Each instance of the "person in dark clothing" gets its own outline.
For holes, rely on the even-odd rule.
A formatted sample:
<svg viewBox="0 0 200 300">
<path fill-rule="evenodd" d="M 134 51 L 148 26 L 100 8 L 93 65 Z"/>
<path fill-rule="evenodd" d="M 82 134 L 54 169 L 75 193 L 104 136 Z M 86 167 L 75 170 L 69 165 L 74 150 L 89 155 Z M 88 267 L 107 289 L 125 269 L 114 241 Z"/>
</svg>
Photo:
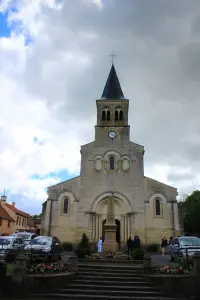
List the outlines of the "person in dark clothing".
<svg viewBox="0 0 200 300">
<path fill-rule="evenodd" d="M 166 254 L 167 250 L 168 242 L 165 236 L 162 240 L 161 244 L 162 254 L 162 255 Z"/>
<path fill-rule="evenodd" d="M 139 248 L 140 248 L 140 240 L 139 236 L 135 236 L 134 241 L 134 249 Z"/>
<path fill-rule="evenodd" d="M 132 239 L 131 238 L 130 236 L 129 239 L 127 241 L 127 250 L 128 248 L 127 252 L 129 256 L 129 252 L 131 255 L 131 251 L 132 253 L 134 243 Z"/>
</svg>

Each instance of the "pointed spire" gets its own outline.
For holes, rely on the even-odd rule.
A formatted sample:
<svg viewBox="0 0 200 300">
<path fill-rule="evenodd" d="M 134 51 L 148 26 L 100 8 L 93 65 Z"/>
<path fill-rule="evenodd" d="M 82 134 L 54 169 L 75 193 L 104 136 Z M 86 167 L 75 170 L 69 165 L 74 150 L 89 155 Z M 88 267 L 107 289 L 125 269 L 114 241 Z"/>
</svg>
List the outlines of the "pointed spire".
<svg viewBox="0 0 200 300">
<path fill-rule="evenodd" d="M 124 97 L 119 81 L 114 65 L 112 63 L 112 65 L 107 81 L 105 86 L 103 92 L 101 99 L 119 100 L 124 99 Z"/>
</svg>

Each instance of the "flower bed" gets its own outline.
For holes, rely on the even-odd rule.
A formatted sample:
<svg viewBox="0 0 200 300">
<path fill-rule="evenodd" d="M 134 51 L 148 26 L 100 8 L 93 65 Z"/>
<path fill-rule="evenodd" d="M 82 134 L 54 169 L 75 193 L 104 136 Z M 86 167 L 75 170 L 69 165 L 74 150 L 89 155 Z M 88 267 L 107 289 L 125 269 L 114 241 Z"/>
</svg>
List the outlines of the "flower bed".
<svg viewBox="0 0 200 300">
<path fill-rule="evenodd" d="M 51 274 L 67 272 L 67 266 L 63 264 L 44 263 L 40 263 L 42 264 L 32 265 L 27 271 L 28 273 L 33 274 Z"/>
<path fill-rule="evenodd" d="M 90 256 L 88 256 L 86 255 L 85 259 L 96 260 L 130 260 L 131 258 L 131 260 L 133 259 L 126 254 L 119 253 L 115 253 L 109 252 L 111 253 L 105 253 L 104 255 L 97 253 Z"/>
<path fill-rule="evenodd" d="M 167 266 L 165 266 L 158 268 L 153 269 L 153 273 L 156 274 L 177 275 L 188 275 L 189 273 L 189 271 L 188 270 L 183 268 L 184 267 L 176 267 L 176 268 L 169 266 L 165 265 Z"/>
</svg>

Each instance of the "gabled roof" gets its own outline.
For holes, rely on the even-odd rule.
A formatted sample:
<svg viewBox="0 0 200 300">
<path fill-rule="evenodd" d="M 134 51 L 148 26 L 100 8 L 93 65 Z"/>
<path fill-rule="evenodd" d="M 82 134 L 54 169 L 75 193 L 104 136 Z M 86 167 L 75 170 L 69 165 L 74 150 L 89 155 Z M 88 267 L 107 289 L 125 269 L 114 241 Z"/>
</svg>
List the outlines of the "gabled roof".
<svg viewBox="0 0 200 300">
<path fill-rule="evenodd" d="M 14 206 L 8 203 L 5 203 L 6 206 L 10 209 L 17 214 L 18 214 L 26 218 L 29 218 L 30 215 L 18 209 Z"/>
<path fill-rule="evenodd" d="M 2 219 L 10 221 L 15 222 L 8 213 L 2 206 L 0 203 L 0 219 Z"/>
<path fill-rule="evenodd" d="M 124 97 L 119 81 L 114 65 L 112 63 L 112 65 L 107 81 L 105 86 L 103 92 L 101 99 L 119 100 L 124 99 Z"/>
</svg>

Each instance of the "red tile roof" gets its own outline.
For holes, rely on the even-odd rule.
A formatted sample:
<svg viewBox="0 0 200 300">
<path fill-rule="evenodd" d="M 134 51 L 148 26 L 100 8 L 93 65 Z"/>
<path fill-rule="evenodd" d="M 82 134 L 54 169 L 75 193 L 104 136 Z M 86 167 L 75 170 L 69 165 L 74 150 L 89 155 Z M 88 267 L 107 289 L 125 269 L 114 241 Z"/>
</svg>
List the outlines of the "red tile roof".
<svg viewBox="0 0 200 300">
<path fill-rule="evenodd" d="M 15 222 L 8 213 L 2 206 L 1 204 L 0 207 L 0 219 L 3 219 L 8 220 L 14 222 Z"/>
<path fill-rule="evenodd" d="M 14 206 L 8 203 L 5 203 L 6 206 L 10 209 L 17 214 L 18 214 L 26 218 L 29 218 L 30 215 L 18 209 Z"/>
</svg>

